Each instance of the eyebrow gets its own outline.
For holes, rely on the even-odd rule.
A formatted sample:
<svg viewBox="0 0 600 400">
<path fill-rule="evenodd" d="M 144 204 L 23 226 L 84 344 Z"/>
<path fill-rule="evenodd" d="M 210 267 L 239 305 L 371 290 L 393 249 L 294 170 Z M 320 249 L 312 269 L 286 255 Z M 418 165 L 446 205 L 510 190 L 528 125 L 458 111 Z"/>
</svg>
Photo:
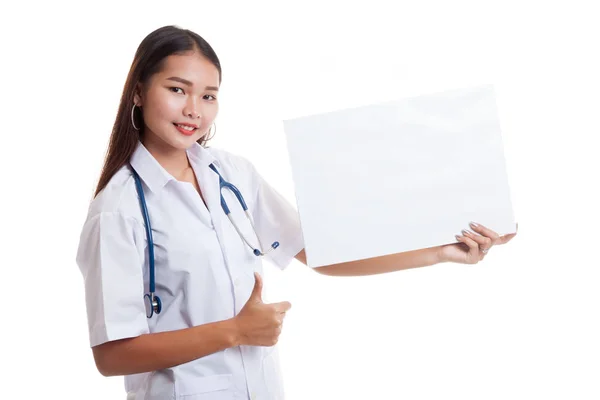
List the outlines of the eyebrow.
<svg viewBox="0 0 600 400">
<path fill-rule="evenodd" d="M 166 79 L 169 80 L 181 83 L 191 87 L 193 84 L 192 82 L 185 79 L 179 77 L 173 76 Z M 209 90 L 218 91 L 218 87 L 212 86 L 206 86 L 206 88 L 204 89 Z"/>
</svg>

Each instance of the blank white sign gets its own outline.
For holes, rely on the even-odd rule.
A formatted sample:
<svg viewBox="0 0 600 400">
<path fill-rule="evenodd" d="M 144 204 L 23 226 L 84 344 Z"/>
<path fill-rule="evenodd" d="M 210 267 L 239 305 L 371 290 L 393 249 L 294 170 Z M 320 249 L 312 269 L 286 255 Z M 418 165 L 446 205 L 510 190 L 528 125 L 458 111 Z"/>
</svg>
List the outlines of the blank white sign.
<svg viewBox="0 0 600 400">
<path fill-rule="evenodd" d="M 431 247 L 456 242 L 455 235 L 468 228 L 469 221 L 479 222 L 500 234 L 515 232 L 515 227 L 493 86 L 489 85 L 444 92 L 288 120 L 284 123 L 299 213 L 303 231 L 308 264 L 314 267 Z"/>
</svg>

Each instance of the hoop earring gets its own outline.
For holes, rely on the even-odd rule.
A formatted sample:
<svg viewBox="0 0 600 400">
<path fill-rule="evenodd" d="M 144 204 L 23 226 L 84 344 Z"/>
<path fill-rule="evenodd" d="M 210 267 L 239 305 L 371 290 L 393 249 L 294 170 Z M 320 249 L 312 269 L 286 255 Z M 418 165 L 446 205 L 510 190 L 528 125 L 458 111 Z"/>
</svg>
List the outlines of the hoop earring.
<svg viewBox="0 0 600 400">
<path fill-rule="evenodd" d="M 139 131 L 140 129 L 140 128 L 136 126 L 134 119 L 134 112 L 136 105 L 134 102 L 131 113 L 131 121 L 133 126 L 136 131 Z"/>
<path fill-rule="evenodd" d="M 212 139 L 216 133 L 216 125 L 213 121 L 213 125 L 211 125 L 211 130 L 214 126 L 214 130 L 212 134 L 213 135 L 211 135 L 203 140 L 204 142 L 205 143 Z M 209 135 L 210 133 L 210 128 L 209 130 Z"/>
</svg>

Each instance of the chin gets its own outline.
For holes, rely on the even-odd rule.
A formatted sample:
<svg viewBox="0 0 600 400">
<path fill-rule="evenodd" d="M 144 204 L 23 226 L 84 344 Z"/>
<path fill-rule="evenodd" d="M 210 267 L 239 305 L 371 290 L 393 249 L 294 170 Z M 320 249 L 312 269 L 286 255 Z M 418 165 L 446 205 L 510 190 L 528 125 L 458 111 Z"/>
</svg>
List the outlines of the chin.
<svg viewBox="0 0 600 400">
<path fill-rule="evenodd" d="M 181 150 L 185 150 L 189 148 L 202 136 L 200 135 L 195 135 L 187 136 L 178 133 L 174 135 L 169 134 L 167 137 L 163 137 L 165 142 L 173 147 Z"/>
</svg>

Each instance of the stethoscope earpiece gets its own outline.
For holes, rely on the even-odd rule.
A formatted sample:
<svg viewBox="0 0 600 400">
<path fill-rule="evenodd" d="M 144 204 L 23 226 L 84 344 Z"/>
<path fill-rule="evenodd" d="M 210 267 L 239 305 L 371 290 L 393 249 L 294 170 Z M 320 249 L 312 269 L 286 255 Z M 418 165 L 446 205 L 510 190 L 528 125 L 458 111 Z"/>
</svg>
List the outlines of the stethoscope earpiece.
<svg viewBox="0 0 600 400">
<path fill-rule="evenodd" d="M 264 253 L 263 253 L 259 250 L 258 249 L 254 249 L 253 252 L 255 256 L 262 256 L 266 254 Z M 271 245 L 271 249 L 277 249 L 275 248 L 279 247 L 279 242 L 276 241 Z"/>
</svg>

